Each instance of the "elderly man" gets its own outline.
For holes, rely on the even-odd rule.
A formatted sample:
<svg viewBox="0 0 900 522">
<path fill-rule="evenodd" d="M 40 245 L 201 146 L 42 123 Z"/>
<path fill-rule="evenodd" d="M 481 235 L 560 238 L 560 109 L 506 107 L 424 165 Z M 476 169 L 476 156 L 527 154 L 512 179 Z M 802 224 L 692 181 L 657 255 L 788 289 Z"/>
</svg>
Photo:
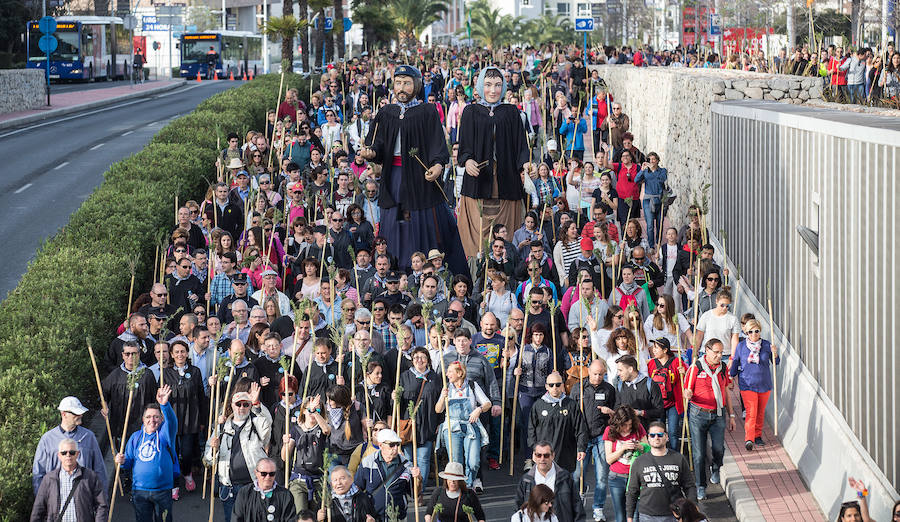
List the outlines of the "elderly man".
<svg viewBox="0 0 900 522">
<path fill-rule="evenodd" d="M 252 522 L 265 520 L 279 522 L 295 522 L 297 518 L 294 502 L 290 492 L 282 486 L 277 484 L 275 478 L 277 471 L 277 466 L 273 459 L 267 457 L 259 459 L 254 470 L 255 479 L 253 487 L 245 487 L 240 490 L 234 503 L 233 516 L 237 522 Z"/>
<path fill-rule="evenodd" d="M 406 495 L 411 493 L 412 478 L 420 478 L 420 470 L 400 454 L 401 438 L 391 429 L 381 429 L 377 435 L 379 450 L 363 457 L 355 475 L 354 483 L 360 490 L 372 495 L 378 520 L 385 520 L 388 507 L 397 510 L 397 519 L 401 520 L 407 517 L 407 506 Z"/>
<path fill-rule="evenodd" d="M 253 481 L 252 470 L 256 470 L 261 460 L 267 458 L 265 450 L 270 438 L 272 419 L 269 410 L 263 407 L 259 401 L 260 387 L 255 381 L 251 386 L 249 392 L 238 392 L 233 395 L 231 401 L 233 414 L 223 423 L 216 426 L 212 435 L 207 442 L 203 460 L 208 467 L 217 459 L 217 475 L 220 496 L 223 500 L 224 521 L 230 522 L 237 498 L 242 489 L 253 489 Z M 273 462 L 270 467 L 263 468 L 274 472 L 276 468 Z"/>
<path fill-rule="evenodd" d="M 375 522 L 377 515 L 372 497 L 369 493 L 354 486 L 353 477 L 348 469 L 343 466 L 337 466 L 331 470 L 331 500 L 329 504 L 332 522 Z M 322 522 L 327 521 L 328 515 L 325 505 L 317 512 L 317 521 Z"/>
<path fill-rule="evenodd" d="M 604 520 L 603 511 L 605 503 L 608 483 L 609 467 L 605 457 L 605 448 L 603 440 L 603 434 L 606 429 L 615 404 L 616 394 L 614 386 L 604 380 L 607 370 L 607 366 L 605 360 L 601 358 L 593 361 L 589 367 L 589 378 L 572 388 L 572 398 L 583 412 L 587 426 L 589 440 L 588 449 L 589 457 L 593 459 L 595 483 L 592 506 L 594 521 Z M 577 464 L 575 475 L 583 476 L 579 469 L 587 463 L 589 459 L 584 459 Z"/>
<path fill-rule="evenodd" d="M 403 270 L 410 268 L 411 255 L 417 251 L 426 252 L 434 248 L 450 254 L 449 263 L 455 273 L 465 273 L 466 265 L 457 225 L 437 180 L 443 172 L 443 165 L 450 161 L 438 112 L 434 104 L 421 103 L 416 96 L 423 86 L 420 70 L 408 65 L 395 68 L 393 88 L 397 102 L 379 110 L 374 120 L 375 124 L 364 141 L 372 145 L 359 149 L 359 155 L 372 162 L 383 166 L 379 204 L 381 208 L 381 234 L 394 249 Z"/>
<path fill-rule="evenodd" d="M 278 303 L 279 309 L 281 315 L 292 315 L 292 310 L 290 300 L 287 296 L 276 288 L 276 283 L 278 275 L 276 271 L 271 269 L 266 269 L 261 273 L 262 281 L 262 288 L 252 294 L 252 298 L 258 303 L 263 303 L 268 297 L 275 297 Z"/>
<path fill-rule="evenodd" d="M 105 481 L 105 469 L 100 474 L 79 464 L 81 457 L 78 441 L 68 438 L 62 438 L 56 445 L 55 452 L 59 465 L 48 472 L 41 481 L 36 493 L 30 520 L 32 522 L 106 522 L 108 517 L 108 504 Z"/>
<path fill-rule="evenodd" d="M 231 311 L 235 319 L 224 327 L 224 335 L 229 338 L 239 340 L 245 343 L 248 341 L 251 325 L 249 323 L 249 308 L 247 303 L 242 300 L 236 300 L 231 307 Z"/>
<path fill-rule="evenodd" d="M 515 505 L 520 506 L 528 500 L 532 487 L 542 483 L 554 491 L 554 514 L 560 522 L 585 522 L 585 515 L 583 502 L 578 493 L 578 488 L 575 484 L 572 474 L 554 462 L 555 456 L 553 445 L 546 441 L 540 441 L 534 444 L 532 459 L 535 464 L 530 471 L 526 472 L 519 481 L 515 496 Z"/>
<path fill-rule="evenodd" d="M 33 491 L 37 492 L 43 478 L 47 473 L 58 468 L 60 464 L 58 448 L 60 442 L 67 440 L 74 441 L 78 447 L 78 464 L 95 472 L 101 481 L 104 491 L 106 491 L 108 478 L 103 456 L 93 432 L 81 426 L 83 416 L 88 410 L 76 397 L 71 396 L 63 398 L 58 407 L 60 414 L 60 424 L 42 435 L 35 453 L 32 470 Z"/>
<path fill-rule="evenodd" d="M 142 427 L 131 435 L 125 447 L 125 453 L 118 453 L 114 459 L 117 464 L 127 470 L 132 470 L 133 485 L 132 496 L 136 522 L 171 522 L 174 518 L 172 514 L 174 477 L 179 465 L 175 449 L 178 421 L 175 412 L 168 403 L 172 389 L 167 385 L 159 389 L 156 394 L 156 403 L 147 404 L 143 409 L 141 417 Z"/>
</svg>

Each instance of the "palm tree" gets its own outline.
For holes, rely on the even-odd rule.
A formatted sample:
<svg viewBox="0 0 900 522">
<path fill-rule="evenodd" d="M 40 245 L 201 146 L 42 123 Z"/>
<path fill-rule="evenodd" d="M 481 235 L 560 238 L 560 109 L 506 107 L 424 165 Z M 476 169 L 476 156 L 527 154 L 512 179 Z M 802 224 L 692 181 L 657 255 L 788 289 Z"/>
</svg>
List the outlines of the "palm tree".
<svg viewBox="0 0 900 522">
<path fill-rule="evenodd" d="M 326 35 L 324 27 L 325 15 L 325 8 L 332 6 L 332 0 L 308 0 L 308 6 L 318 19 L 318 26 L 315 32 L 315 40 L 309 44 L 315 47 L 314 52 L 315 60 L 314 67 L 322 63 L 326 59 L 328 54 L 323 44 L 326 42 Z"/>
<path fill-rule="evenodd" d="M 411 47 L 415 46 L 423 30 L 433 23 L 441 19 L 442 15 L 449 10 L 449 0 L 392 0 L 390 7 L 391 15 L 397 27 L 398 39 L 401 44 L 405 43 Z"/>
<path fill-rule="evenodd" d="M 529 20 L 521 25 L 520 30 L 517 35 L 517 40 L 524 42 L 528 42 L 534 45 L 543 44 L 555 41 L 566 41 L 571 39 L 573 32 L 570 19 L 560 15 L 554 15 L 548 8 L 541 17 Z"/>
<path fill-rule="evenodd" d="M 287 72 L 292 72 L 293 54 L 293 38 L 300 30 L 305 30 L 306 22 L 297 20 L 291 13 L 291 15 L 279 17 L 272 17 L 268 20 L 264 29 L 265 34 L 271 37 L 281 38 L 281 70 Z"/>
<path fill-rule="evenodd" d="M 335 51 L 333 55 L 341 59 L 344 57 L 344 44 L 343 21 L 344 16 L 343 11 L 343 0 L 333 0 L 333 6 L 334 10 L 333 17 L 333 27 L 331 33 Z"/>
<path fill-rule="evenodd" d="M 298 8 L 300 19 L 304 21 L 305 25 L 299 32 L 301 52 L 301 61 L 302 69 L 305 73 L 310 71 L 309 64 L 309 44 L 308 25 L 309 27 L 308 6 L 308 0 L 298 0 Z M 282 0 L 286 3 L 291 3 L 286 0 Z"/>
<path fill-rule="evenodd" d="M 398 32 L 391 15 L 389 0 L 353 0 L 353 7 L 354 17 L 362 24 L 363 42 L 363 48 L 368 50 L 387 46 Z"/>
<path fill-rule="evenodd" d="M 471 17 L 471 35 L 473 39 L 478 41 L 491 51 L 499 46 L 510 44 L 516 37 L 522 18 L 509 15 L 501 15 L 499 8 L 492 8 L 486 0 L 478 0 L 469 5 L 469 13 Z M 461 29 L 459 33 L 464 33 L 466 29 Z"/>
</svg>

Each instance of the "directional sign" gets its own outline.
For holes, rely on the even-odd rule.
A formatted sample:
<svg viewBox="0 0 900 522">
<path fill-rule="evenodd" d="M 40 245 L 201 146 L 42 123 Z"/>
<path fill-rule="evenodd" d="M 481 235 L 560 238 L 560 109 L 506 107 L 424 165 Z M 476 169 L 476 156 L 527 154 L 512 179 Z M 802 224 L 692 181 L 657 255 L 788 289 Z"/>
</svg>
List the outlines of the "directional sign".
<svg viewBox="0 0 900 522">
<path fill-rule="evenodd" d="M 721 21 L 721 17 L 719 14 L 711 13 L 709 16 L 709 36 L 717 36 L 722 34 Z"/>
<path fill-rule="evenodd" d="M 134 30 L 137 26 L 137 21 L 136 17 L 129 15 L 123 19 L 123 27 L 127 30 Z"/>
<path fill-rule="evenodd" d="M 39 49 L 43 52 L 47 54 L 51 54 L 57 49 L 58 45 L 58 41 L 54 36 L 50 35 L 43 35 L 39 40 Z"/>
<path fill-rule="evenodd" d="M 588 17 L 586 18 L 576 18 L 575 25 L 575 32 L 589 32 L 594 30 L 594 22 L 593 18 Z"/>
<path fill-rule="evenodd" d="M 56 32 L 57 24 L 54 18 L 49 16 L 45 16 L 39 20 L 38 25 L 39 29 L 42 34 L 51 34 Z"/>
<path fill-rule="evenodd" d="M 343 28 L 344 32 L 348 32 L 351 28 L 353 24 L 351 19 L 344 16 L 343 21 Z"/>
<path fill-rule="evenodd" d="M 324 28 L 325 32 L 329 32 L 333 29 L 334 19 L 331 17 L 326 17 L 325 19 Z"/>
</svg>

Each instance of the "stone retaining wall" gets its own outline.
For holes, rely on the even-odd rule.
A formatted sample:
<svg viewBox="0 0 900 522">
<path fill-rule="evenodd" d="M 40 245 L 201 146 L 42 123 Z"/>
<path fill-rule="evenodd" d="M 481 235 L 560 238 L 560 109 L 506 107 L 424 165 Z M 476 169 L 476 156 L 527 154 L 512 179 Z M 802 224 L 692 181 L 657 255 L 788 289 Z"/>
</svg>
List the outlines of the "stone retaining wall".
<svg viewBox="0 0 900 522">
<path fill-rule="evenodd" d="M 42 105 L 46 95 L 44 74 L 42 70 L 32 69 L 10 69 L 8 70 L 0 70 L 0 114 L 33 109 Z"/>
<path fill-rule="evenodd" d="M 677 196 L 668 216 L 676 223 L 682 222 L 689 204 L 695 201 L 702 202 L 710 180 L 711 152 L 710 104 L 717 101 L 745 99 L 771 100 L 786 103 L 801 104 L 811 100 L 822 101 L 822 85 L 820 79 L 729 70 L 696 69 L 663 67 L 638 68 L 626 65 L 601 65 L 589 67 L 597 70 L 608 85 L 614 99 L 622 104 L 624 113 L 630 117 L 636 146 L 645 153 L 652 151 L 660 153 L 662 166 L 668 168 L 670 185 Z"/>
</svg>

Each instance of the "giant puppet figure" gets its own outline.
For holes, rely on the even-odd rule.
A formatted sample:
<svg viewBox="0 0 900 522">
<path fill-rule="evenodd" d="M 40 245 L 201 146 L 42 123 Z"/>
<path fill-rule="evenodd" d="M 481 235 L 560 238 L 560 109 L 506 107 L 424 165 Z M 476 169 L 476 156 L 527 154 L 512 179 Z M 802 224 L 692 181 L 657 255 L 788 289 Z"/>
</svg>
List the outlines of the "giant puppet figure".
<svg viewBox="0 0 900 522">
<path fill-rule="evenodd" d="M 468 269 L 461 244 L 456 222 L 442 190 L 437 182 L 450 158 L 438 113 L 434 105 L 420 102 L 416 96 L 422 85 L 421 72 L 408 64 L 395 68 L 393 84 L 395 102 L 379 110 L 372 123 L 363 148 L 358 152 L 366 159 L 382 165 L 382 176 L 380 181 L 379 204 L 381 210 L 380 235 L 386 239 L 391 252 L 397 256 L 401 269 L 408 269 L 413 252 L 426 252 L 436 249 L 446 254 L 446 261 L 452 273 L 466 273 Z"/>
<path fill-rule="evenodd" d="M 502 102 L 507 86 L 501 70 L 495 67 L 485 67 L 479 75 L 475 88 L 480 96 L 478 103 L 467 105 L 462 114 L 459 125 L 459 143 L 458 162 L 465 167 L 459 207 L 459 227 L 461 239 L 467 256 L 474 256 L 480 251 L 483 240 L 492 224 L 501 224 L 514 229 L 523 221 L 524 177 L 530 169 L 529 150 L 524 123 L 519 110 L 515 105 Z"/>
</svg>

